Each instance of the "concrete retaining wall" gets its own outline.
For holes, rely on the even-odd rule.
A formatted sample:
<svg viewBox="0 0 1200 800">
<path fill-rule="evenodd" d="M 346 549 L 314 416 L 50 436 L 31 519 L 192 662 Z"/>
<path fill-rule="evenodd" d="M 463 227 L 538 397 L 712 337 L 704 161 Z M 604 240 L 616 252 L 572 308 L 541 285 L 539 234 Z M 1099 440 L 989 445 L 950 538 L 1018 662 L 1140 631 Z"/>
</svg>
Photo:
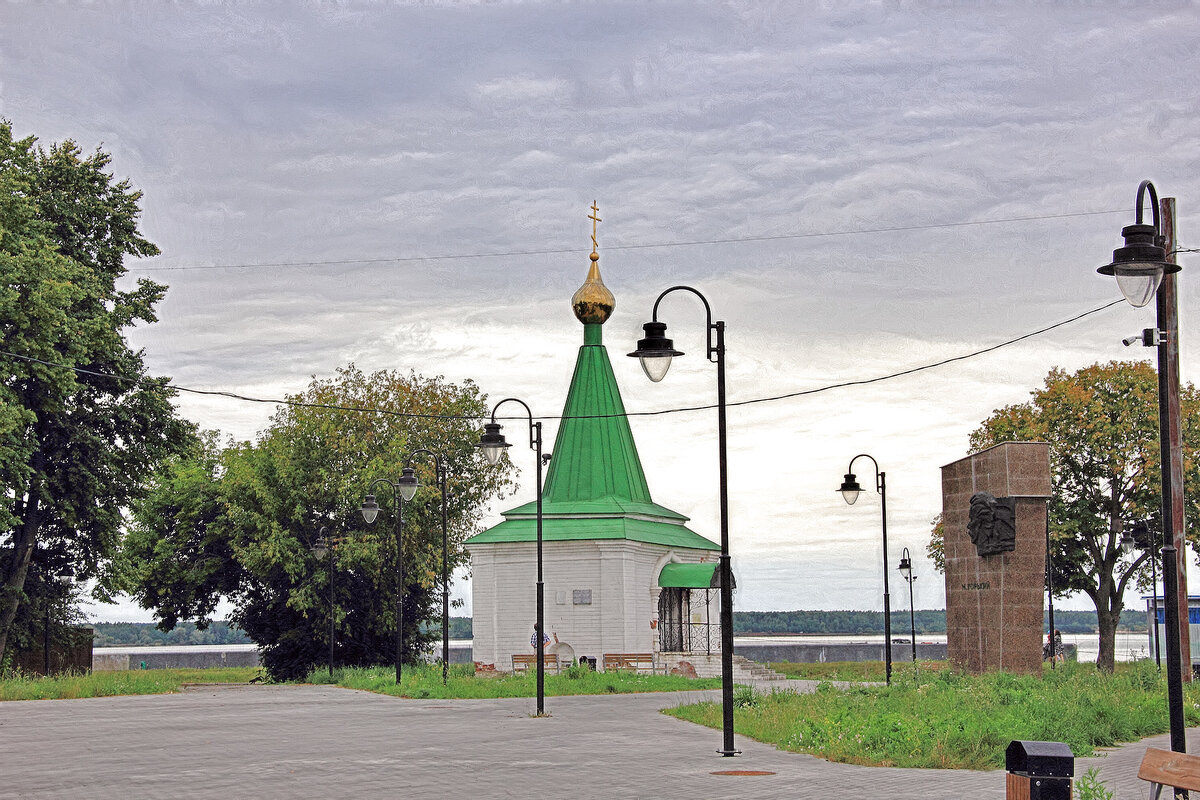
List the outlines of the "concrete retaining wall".
<svg viewBox="0 0 1200 800">
<path fill-rule="evenodd" d="M 157 647 L 153 648 L 138 648 L 132 652 L 125 648 L 95 648 L 92 655 L 92 670 L 97 671 L 114 671 L 134 669 L 197 668 L 235 667 L 256 667 L 260 664 L 258 651 L 254 649 L 225 649 L 202 647 Z"/>
<path fill-rule="evenodd" d="M 760 663 L 781 662 L 814 663 L 829 662 L 883 661 L 885 656 L 883 643 L 791 643 L 735 645 L 734 653 Z M 917 643 L 917 656 L 919 660 L 946 660 L 947 647 L 946 643 Z M 895 644 L 891 645 L 893 662 L 907 661 L 911 659 L 911 643 Z"/>
</svg>

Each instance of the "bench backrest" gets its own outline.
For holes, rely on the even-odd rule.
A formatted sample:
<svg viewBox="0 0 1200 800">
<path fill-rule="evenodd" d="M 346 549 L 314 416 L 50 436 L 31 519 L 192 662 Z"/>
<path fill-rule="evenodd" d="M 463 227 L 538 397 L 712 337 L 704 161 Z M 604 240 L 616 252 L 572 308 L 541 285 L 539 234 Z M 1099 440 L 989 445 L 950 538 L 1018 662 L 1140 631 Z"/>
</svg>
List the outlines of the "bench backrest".
<svg viewBox="0 0 1200 800">
<path fill-rule="evenodd" d="M 603 661 L 605 670 L 612 668 L 636 668 L 640 666 L 654 667 L 654 657 L 652 653 L 638 653 L 634 654 L 604 654 Z"/>
<path fill-rule="evenodd" d="M 522 669 L 530 667 L 535 667 L 537 663 L 537 654 L 512 654 L 512 663 L 515 670 L 519 668 Z M 559 663 L 556 655 L 552 653 L 543 653 L 542 656 L 544 667 L 552 669 L 558 669 Z"/>
<path fill-rule="evenodd" d="M 1143 780 L 1164 786 L 1190 790 L 1200 790 L 1200 757 L 1156 748 L 1148 748 L 1138 770 L 1138 777 Z"/>
</svg>

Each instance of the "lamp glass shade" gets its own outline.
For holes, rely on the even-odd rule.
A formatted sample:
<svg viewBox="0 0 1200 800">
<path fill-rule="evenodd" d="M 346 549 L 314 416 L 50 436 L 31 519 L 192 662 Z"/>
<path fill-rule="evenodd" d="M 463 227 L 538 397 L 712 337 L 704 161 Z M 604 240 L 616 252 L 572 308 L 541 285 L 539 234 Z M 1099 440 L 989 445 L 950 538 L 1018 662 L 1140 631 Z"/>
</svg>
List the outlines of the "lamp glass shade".
<svg viewBox="0 0 1200 800">
<path fill-rule="evenodd" d="M 1129 531 L 1125 531 L 1122 535 L 1119 541 L 1120 549 L 1124 555 L 1131 555 L 1134 551 L 1136 543 L 1134 538 Z"/>
<path fill-rule="evenodd" d="M 668 353 L 660 356 L 648 355 L 643 355 L 639 357 L 639 361 L 646 376 L 653 382 L 660 382 L 664 378 L 668 371 L 672 361 L 672 355 Z"/>
<path fill-rule="evenodd" d="M 402 475 L 398 481 L 400 497 L 406 502 L 411 501 L 415 495 L 419 484 L 414 470 L 410 467 L 405 467 L 402 471 Z"/>
<path fill-rule="evenodd" d="M 377 504 L 375 495 L 368 495 L 361 505 L 361 512 L 365 522 L 369 524 L 373 523 L 379 512 L 379 507 Z"/>
<path fill-rule="evenodd" d="M 324 537 L 318 536 L 311 546 L 311 551 L 319 560 L 325 557 L 329 551 L 328 545 Z"/>
<path fill-rule="evenodd" d="M 898 568 L 904 578 L 907 580 L 911 578 L 912 570 L 910 557 L 903 557 L 900 562 Z"/>
<path fill-rule="evenodd" d="M 1114 273 L 1119 288 L 1123 296 L 1130 305 L 1136 308 L 1144 307 L 1154 298 L 1163 276 L 1163 270 L 1152 265 L 1143 264 L 1116 266 Z"/>
<path fill-rule="evenodd" d="M 845 477 L 844 481 L 838 491 L 841 493 L 847 504 L 852 505 L 856 502 L 862 491 L 861 487 L 856 480 L 856 476 L 852 473 L 847 473 Z"/>
</svg>

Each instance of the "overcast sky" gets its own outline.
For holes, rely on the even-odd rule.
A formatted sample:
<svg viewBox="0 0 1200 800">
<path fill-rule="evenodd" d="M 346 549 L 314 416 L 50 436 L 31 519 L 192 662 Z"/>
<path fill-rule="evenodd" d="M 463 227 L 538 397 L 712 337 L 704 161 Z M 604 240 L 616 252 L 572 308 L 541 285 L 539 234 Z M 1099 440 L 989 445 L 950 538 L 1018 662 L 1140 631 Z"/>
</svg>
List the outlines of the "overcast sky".
<svg viewBox="0 0 1200 800">
<path fill-rule="evenodd" d="M 582 332 L 568 301 L 587 273 L 592 199 L 599 203 L 601 270 L 618 303 L 604 336 L 629 411 L 652 411 L 715 401 L 715 369 L 703 359 L 703 309 L 691 297 L 671 297 L 661 314 L 684 357 L 660 385 L 647 382 L 629 352 L 658 292 L 680 282 L 702 290 L 726 325 L 731 403 L 883 375 L 984 348 L 1097 308 L 1119 297 L 1114 281 L 1094 273 L 1120 243 L 1140 179 L 1153 179 L 1161 195 L 1177 197 L 1181 245 L 1200 243 L 1200 109 L 1196 91 L 1200 11 L 1195 3 L 816 4 L 812 3 L 428 3 L 10 2 L 0 6 L 0 115 L 46 144 L 66 138 L 113 153 L 113 171 L 143 191 L 143 232 L 164 251 L 129 268 L 171 286 L 158 323 L 132 334 L 152 370 L 188 387 L 280 398 L 352 361 L 364 370 L 397 369 L 477 381 L 494 399 L 518 395 L 539 415 L 559 415 Z M 940 466 L 967 455 L 968 434 L 997 407 L 1024 401 L 1050 370 L 1152 354 L 1119 341 L 1153 324 L 1153 311 L 1120 305 L 1008 348 L 909 377 L 729 410 L 731 535 L 740 609 L 883 608 L 879 499 L 871 493 L 849 508 L 835 491 L 852 456 L 870 452 L 887 473 L 892 608 L 908 608 L 907 588 L 894 568 L 905 545 L 915 557 L 917 607 L 943 607 L 944 587 L 924 555 L 931 520 L 940 510 Z M 718 540 L 715 411 L 635 418 L 631 421 L 655 500 L 692 517 L 692 529 Z M 204 427 L 249 439 L 266 426 L 272 406 L 181 396 L 181 412 Z M 1200 290 L 1182 256 L 1183 379 L 1193 381 L 1199 346 L 1188 315 Z M 515 454 L 522 486 L 495 511 L 532 499 L 532 458 Z M 125 605 L 95 610 L 97 619 L 150 619 Z M 870 485 L 869 461 L 855 470 Z"/>
</svg>

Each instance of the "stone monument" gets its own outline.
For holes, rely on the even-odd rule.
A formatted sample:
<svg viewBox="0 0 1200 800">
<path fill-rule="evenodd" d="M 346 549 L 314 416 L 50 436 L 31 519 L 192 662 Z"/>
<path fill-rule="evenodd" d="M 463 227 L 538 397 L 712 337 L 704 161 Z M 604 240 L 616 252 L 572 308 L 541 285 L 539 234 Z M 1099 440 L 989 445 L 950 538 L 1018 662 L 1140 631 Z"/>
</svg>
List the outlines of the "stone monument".
<svg viewBox="0 0 1200 800">
<path fill-rule="evenodd" d="M 1049 444 L 1037 442 L 1014 442 L 997 445 L 942 467 L 943 522 L 947 611 L 948 659 L 958 667 L 976 673 L 993 670 L 1040 674 L 1042 663 L 1043 610 L 1044 606 L 1047 504 L 1051 491 Z"/>
</svg>

